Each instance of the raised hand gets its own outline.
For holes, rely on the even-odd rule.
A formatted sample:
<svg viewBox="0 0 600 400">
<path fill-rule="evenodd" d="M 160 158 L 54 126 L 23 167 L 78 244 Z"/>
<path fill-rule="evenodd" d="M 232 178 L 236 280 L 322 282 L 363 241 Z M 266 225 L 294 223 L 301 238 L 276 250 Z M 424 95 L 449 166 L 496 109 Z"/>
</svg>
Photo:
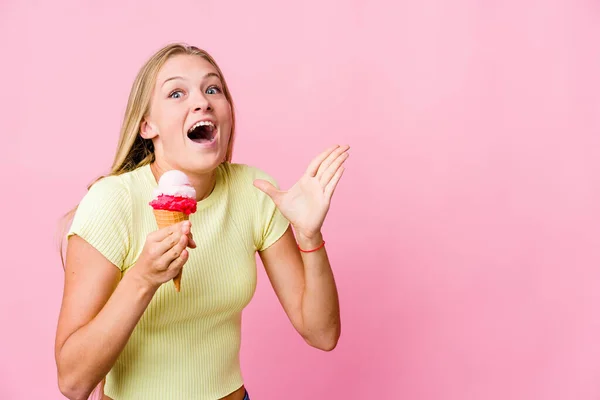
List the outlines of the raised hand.
<svg viewBox="0 0 600 400">
<path fill-rule="evenodd" d="M 287 191 L 278 190 L 269 182 L 262 180 L 255 180 L 254 185 L 271 197 L 277 207 L 293 226 L 296 232 L 306 237 L 313 237 L 319 233 L 330 206 L 331 199 L 344 171 L 343 165 L 349 155 L 348 151 L 350 147 L 346 145 L 342 146 L 337 145 L 327 149 L 312 160 L 307 169 L 298 182 Z"/>
</svg>

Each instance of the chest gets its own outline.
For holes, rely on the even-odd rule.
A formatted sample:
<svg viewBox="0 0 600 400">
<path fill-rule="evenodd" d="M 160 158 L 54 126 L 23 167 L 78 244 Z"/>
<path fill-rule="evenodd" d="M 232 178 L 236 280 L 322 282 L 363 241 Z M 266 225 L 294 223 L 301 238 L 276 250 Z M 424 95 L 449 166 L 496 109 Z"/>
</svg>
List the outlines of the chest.
<svg viewBox="0 0 600 400">
<path fill-rule="evenodd" d="M 190 256 L 183 268 L 180 293 L 176 292 L 172 282 L 167 282 L 160 287 L 140 321 L 140 326 L 150 329 L 203 320 L 221 321 L 239 313 L 250 301 L 256 289 L 256 256 L 252 233 L 251 217 L 241 214 L 236 217 L 226 204 L 191 214 L 192 232 L 198 248 L 188 249 Z M 147 234 L 157 229 L 151 213 L 138 219 L 139 223 L 144 224 L 144 232 Z M 141 249 L 137 249 L 138 257 Z"/>
</svg>

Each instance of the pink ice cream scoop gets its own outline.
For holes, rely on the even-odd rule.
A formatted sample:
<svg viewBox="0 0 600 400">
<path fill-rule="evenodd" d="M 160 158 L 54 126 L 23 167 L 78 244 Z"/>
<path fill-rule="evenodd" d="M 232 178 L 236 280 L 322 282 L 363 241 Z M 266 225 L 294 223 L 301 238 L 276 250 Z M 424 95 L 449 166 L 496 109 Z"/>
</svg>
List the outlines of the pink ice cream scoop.
<svg viewBox="0 0 600 400">
<path fill-rule="evenodd" d="M 187 215 L 196 212 L 197 201 L 196 200 L 196 191 L 192 186 L 187 176 L 182 172 L 178 170 L 171 170 L 166 172 L 160 177 L 157 188 L 153 192 L 153 199 L 149 204 L 155 210 L 163 210 L 181 212 Z"/>
</svg>

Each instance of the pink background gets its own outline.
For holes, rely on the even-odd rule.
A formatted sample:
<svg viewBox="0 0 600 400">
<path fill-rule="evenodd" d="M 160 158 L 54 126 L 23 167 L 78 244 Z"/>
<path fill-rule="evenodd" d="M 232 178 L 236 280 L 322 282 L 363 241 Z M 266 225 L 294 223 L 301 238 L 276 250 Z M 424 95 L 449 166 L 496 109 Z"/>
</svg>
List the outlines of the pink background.
<svg viewBox="0 0 600 400">
<path fill-rule="evenodd" d="M 244 315 L 243 368 L 252 399 L 386 399 L 485 400 L 508 399 L 600 399 L 600 5 L 597 1 L 441 1 L 204 1 L 174 2 L 69 1 L 53 2 L 4 0 L 0 5 L 1 84 L 0 155 L 4 217 L 3 270 L 6 281 L 0 292 L 0 399 L 61 399 L 56 383 L 53 346 L 63 278 L 55 241 L 57 219 L 81 198 L 88 183 L 110 166 L 130 85 L 140 65 L 154 50 L 171 41 L 185 41 L 205 48 L 217 58 L 229 82 L 237 106 L 239 129 L 234 161 L 254 164 L 272 173 L 285 188 L 292 184 L 315 154 L 333 142 L 352 144 L 351 157 L 324 229 L 341 296 L 343 332 L 338 348 L 330 354 L 307 347 L 290 326 L 260 267 L 258 292 Z"/>
</svg>

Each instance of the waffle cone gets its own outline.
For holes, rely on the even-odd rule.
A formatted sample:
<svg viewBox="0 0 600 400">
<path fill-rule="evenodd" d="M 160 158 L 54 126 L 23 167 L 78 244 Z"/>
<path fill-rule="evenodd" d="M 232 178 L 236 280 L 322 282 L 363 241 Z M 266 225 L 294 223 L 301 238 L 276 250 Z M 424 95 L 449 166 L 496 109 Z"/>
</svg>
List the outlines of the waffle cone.
<svg viewBox="0 0 600 400">
<path fill-rule="evenodd" d="M 189 219 L 189 215 L 182 212 L 165 210 L 160 210 L 154 209 L 153 212 L 159 229 L 167 227 Z M 174 285 L 177 292 L 180 292 L 181 281 L 182 275 L 182 270 L 173 280 Z"/>
</svg>

